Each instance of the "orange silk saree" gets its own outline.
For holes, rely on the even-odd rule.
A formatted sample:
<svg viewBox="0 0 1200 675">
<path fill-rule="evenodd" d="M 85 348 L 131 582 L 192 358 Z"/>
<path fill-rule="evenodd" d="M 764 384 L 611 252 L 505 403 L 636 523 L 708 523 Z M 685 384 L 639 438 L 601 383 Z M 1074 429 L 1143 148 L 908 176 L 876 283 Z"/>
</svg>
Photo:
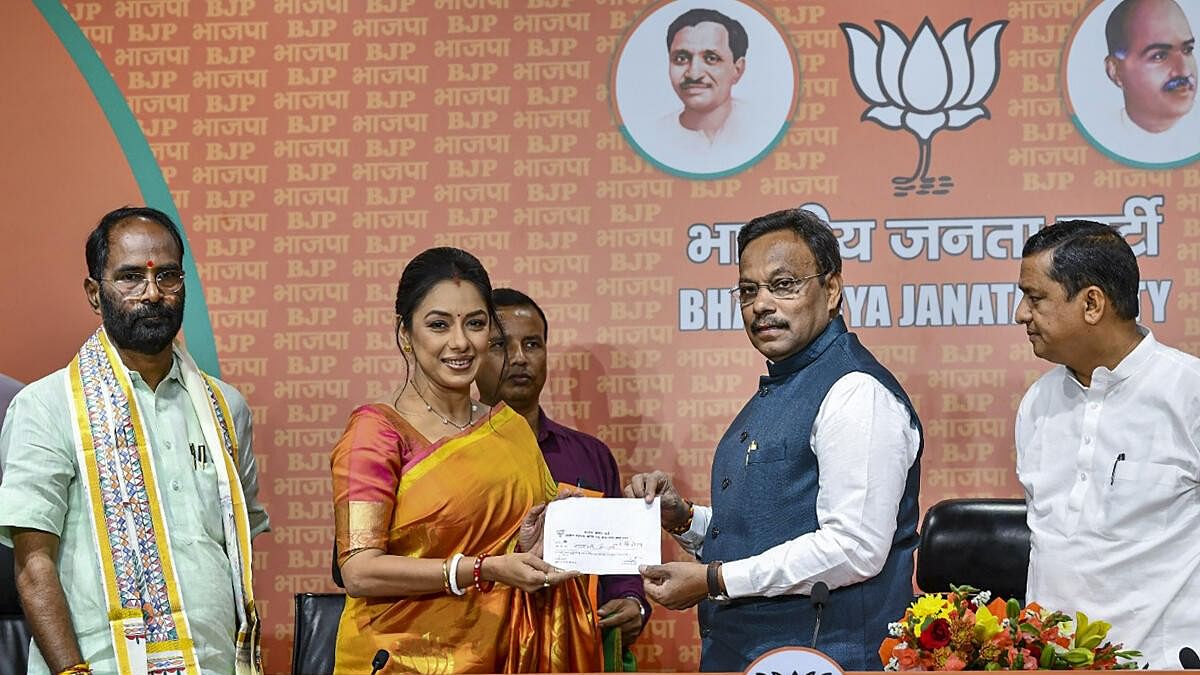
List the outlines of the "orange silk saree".
<svg viewBox="0 0 1200 675">
<path fill-rule="evenodd" d="M 502 405 L 464 432 L 431 444 L 389 406 L 375 403 L 355 410 L 331 456 L 339 564 L 362 549 L 377 548 L 390 555 L 444 559 L 456 553 L 498 555 L 515 551 L 519 526 L 530 507 L 553 498 L 558 490 L 542 458 L 536 439 L 523 417 Z M 391 655 L 383 673 L 532 672 L 595 672 L 602 668 L 597 618 L 583 581 L 578 579 L 531 594 L 500 584 L 484 594 L 471 589 L 462 597 L 441 593 L 410 597 L 347 598 L 338 631 L 335 673 L 362 675 L 371 671 L 371 659 L 380 648 Z"/>
</svg>

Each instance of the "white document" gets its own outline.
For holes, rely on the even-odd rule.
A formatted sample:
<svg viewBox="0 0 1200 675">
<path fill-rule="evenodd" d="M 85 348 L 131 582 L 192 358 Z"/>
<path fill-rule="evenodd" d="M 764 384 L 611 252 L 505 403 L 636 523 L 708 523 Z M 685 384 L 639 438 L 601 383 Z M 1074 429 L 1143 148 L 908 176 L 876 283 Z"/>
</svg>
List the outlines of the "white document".
<svg viewBox="0 0 1200 675">
<path fill-rule="evenodd" d="M 637 574 L 639 565 L 661 565 L 660 498 L 648 504 L 642 498 L 570 498 L 551 502 L 547 507 L 544 526 L 544 560 L 557 568 L 598 575 Z"/>
</svg>

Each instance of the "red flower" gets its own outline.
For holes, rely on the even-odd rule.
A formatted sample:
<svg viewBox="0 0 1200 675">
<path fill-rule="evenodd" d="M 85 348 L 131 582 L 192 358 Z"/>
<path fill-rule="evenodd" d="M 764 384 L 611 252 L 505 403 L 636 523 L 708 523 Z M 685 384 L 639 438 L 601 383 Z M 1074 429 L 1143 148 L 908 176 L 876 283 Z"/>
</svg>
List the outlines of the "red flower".
<svg viewBox="0 0 1200 675">
<path fill-rule="evenodd" d="M 922 631 L 919 637 L 919 642 L 922 648 L 931 650 L 947 646 L 950 642 L 951 636 L 950 625 L 949 621 L 943 618 L 939 618 L 934 621 Z"/>
</svg>

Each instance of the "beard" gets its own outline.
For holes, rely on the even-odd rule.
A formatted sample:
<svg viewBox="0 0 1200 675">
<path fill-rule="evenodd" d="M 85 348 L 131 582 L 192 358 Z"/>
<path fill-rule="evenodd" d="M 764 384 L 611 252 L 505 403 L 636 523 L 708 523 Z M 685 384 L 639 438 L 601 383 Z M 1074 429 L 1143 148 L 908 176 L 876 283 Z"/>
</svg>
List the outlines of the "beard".
<svg viewBox="0 0 1200 675">
<path fill-rule="evenodd" d="M 123 311 L 121 301 L 110 297 L 104 288 L 99 295 L 103 325 L 109 337 L 117 347 L 138 353 L 150 355 L 157 354 L 168 348 L 181 328 L 184 309 L 184 290 L 180 289 L 177 303 L 173 306 L 165 302 L 166 296 L 155 304 L 137 303 L 133 310 Z"/>
</svg>

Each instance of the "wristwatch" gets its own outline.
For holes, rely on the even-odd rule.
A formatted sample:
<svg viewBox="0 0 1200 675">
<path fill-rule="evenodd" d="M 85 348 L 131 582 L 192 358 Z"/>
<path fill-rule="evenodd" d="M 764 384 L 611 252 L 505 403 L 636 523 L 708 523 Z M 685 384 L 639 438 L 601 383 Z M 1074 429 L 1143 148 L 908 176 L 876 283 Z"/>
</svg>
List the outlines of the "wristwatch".
<svg viewBox="0 0 1200 675">
<path fill-rule="evenodd" d="M 719 570 L 723 561 L 711 561 L 707 567 L 707 596 L 708 600 L 721 604 L 730 602 L 730 598 L 725 590 L 721 589 L 719 574 Z"/>
</svg>

